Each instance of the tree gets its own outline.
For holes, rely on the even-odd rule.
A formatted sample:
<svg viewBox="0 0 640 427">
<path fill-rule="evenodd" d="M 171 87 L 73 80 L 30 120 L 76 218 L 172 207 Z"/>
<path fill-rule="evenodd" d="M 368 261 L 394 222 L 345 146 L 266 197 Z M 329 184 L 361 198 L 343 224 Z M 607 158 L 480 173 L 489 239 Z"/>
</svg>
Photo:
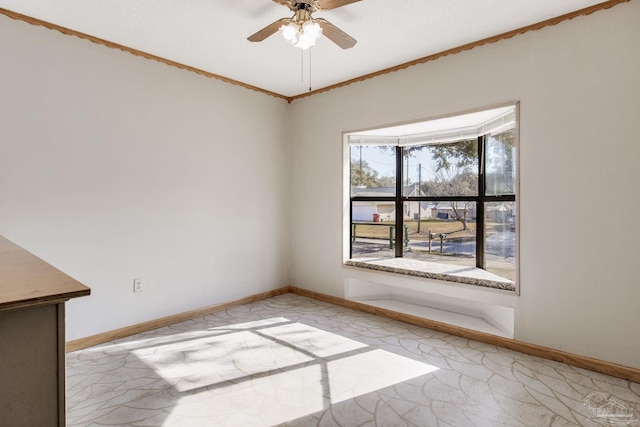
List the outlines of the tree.
<svg viewBox="0 0 640 427">
<path fill-rule="evenodd" d="M 434 145 L 429 147 L 432 155 L 434 180 L 428 181 L 423 185 L 423 191 L 430 196 L 461 196 L 470 195 L 474 196 L 478 194 L 478 184 L 477 163 L 478 159 L 477 140 L 467 140 L 453 143 Z M 472 202 L 464 201 L 449 201 L 456 220 L 461 222 L 464 231 L 467 227 L 468 214 L 471 212 Z"/>
<path fill-rule="evenodd" d="M 453 143 L 441 144 L 430 146 L 432 153 L 432 157 L 435 163 L 435 171 L 447 170 L 452 168 L 463 169 L 473 165 L 477 165 L 478 151 L 477 142 L 476 138 L 471 140 L 466 140 Z"/>
<path fill-rule="evenodd" d="M 436 180 L 428 181 L 423 184 L 422 189 L 425 193 L 431 196 L 447 196 L 476 195 L 478 190 L 477 183 L 478 183 L 477 174 L 471 169 L 473 168 L 469 166 L 461 170 L 457 170 L 458 168 L 451 167 L 447 169 L 441 169 L 437 174 Z M 447 203 L 449 203 L 453 211 L 456 220 L 461 222 L 464 231 L 467 227 L 468 214 L 472 211 L 472 202 L 466 201 L 452 201 Z"/>
<path fill-rule="evenodd" d="M 388 187 L 395 185 L 395 179 L 392 177 L 379 177 L 378 171 L 370 167 L 368 163 L 364 160 L 361 161 L 352 159 L 350 163 L 350 171 L 351 187 L 365 187 L 369 188 Z"/>
<path fill-rule="evenodd" d="M 426 183 L 424 190 L 428 195 L 442 196 L 478 195 L 478 143 L 477 138 L 448 144 L 442 144 L 430 146 L 434 168 L 435 181 Z M 515 134 L 513 129 L 498 134 L 485 136 L 485 175 L 486 190 L 490 194 L 514 194 L 513 147 L 515 146 Z M 467 229 L 467 215 L 471 210 L 471 202 L 449 202 L 457 220 L 463 224 L 463 230 Z"/>
</svg>

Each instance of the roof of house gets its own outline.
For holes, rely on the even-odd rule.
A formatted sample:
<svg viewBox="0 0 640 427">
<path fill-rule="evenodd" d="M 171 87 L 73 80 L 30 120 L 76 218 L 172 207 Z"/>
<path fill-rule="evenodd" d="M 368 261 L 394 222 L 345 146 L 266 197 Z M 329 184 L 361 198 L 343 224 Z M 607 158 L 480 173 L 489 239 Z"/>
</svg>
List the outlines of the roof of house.
<svg viewBox="0 0 640 427">
<path fill-rule="evenodd" d="M 351 196 L 354 197 L 360 196 L 369 197 L 385 197 L 394 196 L 396 192 L 396 187 L 351 187 Z M 403 192 L 411 196 L 415 196 L 418 190 L 417 185 L 413 184 L 408 186 L 403 186 Z M 425 195 L 421 190 L 419 195 Z"/>
</svg>

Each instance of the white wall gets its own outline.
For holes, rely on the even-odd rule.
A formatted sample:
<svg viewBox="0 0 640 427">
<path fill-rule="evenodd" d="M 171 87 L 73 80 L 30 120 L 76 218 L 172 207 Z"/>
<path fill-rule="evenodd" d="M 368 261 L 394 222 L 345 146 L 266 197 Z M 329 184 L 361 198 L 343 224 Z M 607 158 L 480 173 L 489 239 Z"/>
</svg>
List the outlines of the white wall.
<svg viewBox="0 0 640 427">
<path fill-rule="evenodd" d="M 287 210 L 289 105 L 284 101 L 55 32 L 0 16 L 0 233 L 92 288 L 92 295 L 67 303 L 67 339 L 74 339 L 288 285 L 289 231 Z M 144 277 L 145 290 L 139 294 L 132 293 L 133 278 Z"/>
<path fill-rule="evenodd" d="M 521 294 L 516 305 L 516 339 L 640 368 L 640 323 L 637 248 L 640 241 L 638 184 L 640 180 L 638 136 L 640 132 L 640 56 L 636 45 L 640 37 L 640 3 L 636 1 L 494 44 L 294 102 L 290 107 L 283 101 L 0 16 L 0 233 L 92 287 L 92 296 L 68 303 L 68 339 L 73 339 L 290 284 L 343 297 L 345 278 L 375 279 L 375 273 L 342 267 L 343 165 L 342 132 L 431 118 L 516 101 L 521 102 L 520 205 Z M 602 207 L 624 204 L 631 216 L 611 218 Z M 145 278 L 146 291 L 134 295 L 131 290 L 133 277 Z M 564 209 L 568 213 L 559 219 L 554 212 Z"/>
<path fill-rule="evenodd" d="M 515 339 L 640 368 L 640 265 L 638 261 L 640 200 L 637 193 L 640 182 L 640 49 L 640 2 L 635 1 L 520 36 L 297 101 L 292 104 L 293 186 L 292 285 L 337 296 L 344 296 L 345 277 L 371 279 L 372 273 L 342 266 L 343 170 L 342 132 L 426 119 L 520 101 L 520 262 L 521 294 L 516 305 Z M 628 216 L 611 216 L 603 207 L 624 204 Z"/>
</svg>

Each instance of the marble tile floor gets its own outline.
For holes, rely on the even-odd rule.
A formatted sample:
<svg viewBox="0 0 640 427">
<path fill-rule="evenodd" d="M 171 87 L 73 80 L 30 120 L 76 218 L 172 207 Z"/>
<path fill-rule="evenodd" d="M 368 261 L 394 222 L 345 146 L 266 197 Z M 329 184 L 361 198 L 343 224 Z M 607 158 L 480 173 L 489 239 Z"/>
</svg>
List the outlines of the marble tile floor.
<svg viewBox="0 0 640 427">
<path fill-rule="evenodd" d="M 640 425 L 640 388 L 639 384 L 372 315 L 291 294 L 256 302 L 68 354 L 67 359 L 67 426 L 190 426 L 238 427 L 261 426 L 599 426 Z"/>
</svg>

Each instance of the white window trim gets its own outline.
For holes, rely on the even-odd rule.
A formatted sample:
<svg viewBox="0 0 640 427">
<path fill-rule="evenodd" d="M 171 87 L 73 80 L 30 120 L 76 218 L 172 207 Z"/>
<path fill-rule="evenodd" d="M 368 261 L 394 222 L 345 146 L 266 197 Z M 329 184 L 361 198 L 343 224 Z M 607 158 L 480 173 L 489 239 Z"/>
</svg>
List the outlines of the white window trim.
<svg viewBox="0 0 640 427">
<path fill-rule="evenodd" d="M 479 272 L 473 272 L 467 277 L 453 274 L 407 269 L 391 261 L 386 265 L 371 263 L 364 263 L 350 258 L 350 237 L 351 220 L 349 208 L 351 199 L 350 174 L 350 147 L 354 145 L 399 145 L 403 146 L 422 145 L 426 143 L 444 143 L 467 138 L 474 138 L 489 133 L 498 133 L 513 128 L 516 132 L 516 185 L 515 194 L 519 195 L 519 177 L 520 173 L 519 154 L 519 125 L 517 119 L 519 115 L 519 102 L 510 102 L 494 108 L 484 109 L 469 113 L 455 114 L 439 119 L 427 119 L 403 125 L 389 126 L 379 126 L 370 130 L 347 132 L 343 133 L 343 260 L 343 265 L 377 271 L 395 273 L 412 276 L 471 285 L 520 295 L 520 242 L 520 215 L 516 215 L 516 266 L 516 281 L 502 280 L 492 280 L 481 275 L 484 270 L 478 268 Z M 379 132 L 391 129 L 407 129 L 416 124 L 443 120 L 440 125 L 450 119 L 467 116 L 472 117 L 475 113 L 486 112 L 496 112 L 493 117 L 471 125 L 420 133 L 396 135 L 380 135 Z M 520 212 L 520 197 L 515 198 L 516 211 Z M 477 277 L 472 277 L 477 273 Z"/>
</svg>

